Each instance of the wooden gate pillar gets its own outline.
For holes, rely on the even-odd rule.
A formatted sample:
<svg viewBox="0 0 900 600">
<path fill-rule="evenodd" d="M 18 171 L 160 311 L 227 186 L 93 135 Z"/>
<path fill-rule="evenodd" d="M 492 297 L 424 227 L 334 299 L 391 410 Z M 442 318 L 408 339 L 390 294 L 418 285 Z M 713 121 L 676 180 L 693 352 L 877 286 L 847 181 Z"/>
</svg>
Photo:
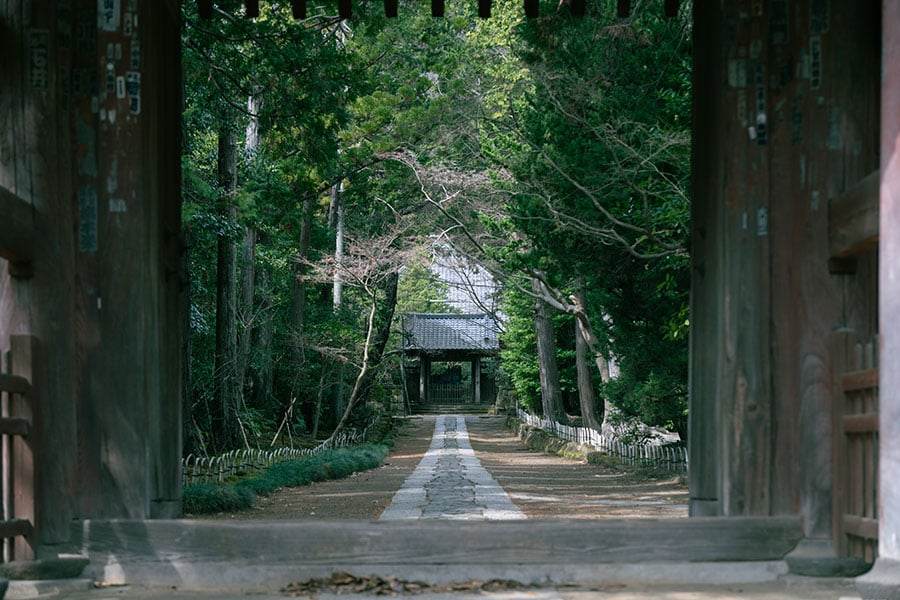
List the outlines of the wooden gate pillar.
<svg viewBox="0 0 900 600">
<path fill-rule="evenodd" d="M 878 7 L 849 0 L 771 2 L 767 3 L 694 3 L 693 44 L 692 238 L 691 243 L 692 277 L 690 359 L 689 478 L 691 516 L 796 516 L 802 520 L 804 535 L 831 557 L 833 372 L 830 351 L 832 330 L 839 326 L 854 328 L 871 338 L 868 271 L 872 256 L 861 258 L 858 276 L 829 271 L 829 224 L 831 201 L 874 172 L 878 164 L 878 145 L 871 143 L 877 130 L 879 40 L 870 33 L 879 21 Z"/>
<path fill-rule="evenodd" d="M 475 405 L 481 404 L 482 399 L 481 396 L 481 356 L 475 356 L 471 362 L 471 377 L 473 389 L 473 395 L 472 400 Z"/>
<path fill-rule="evenodd" d="M 857 580 L 864 598 L 900 598 L 900 4 L 892 0 L 884 0 L 882 20 L 882 43 L 881 168 L 879 230 L 879 312 L 880 322 L 879 415 L 879 489 L 878 516 L 879 557 L 870 573 Z"/>
<path fill-rule="evenodd" d="M 431 403 L 431 359 L 425 354 L 420 354 L 420 368 L 419 372 L 420 380 L 420 402 L 426 405 Z"/>
<path fill-rule="evenodd" d="M 180 441 L 181 391 L 180 318 L 182 250 L 180 185 L 181 43 L 180 4 L 175 0 L 15 0 L 0 4 L 0 191 L 0 213 L 10 206 L 16 221 L 0 226 L 5 248 L 0 255 L 28 265 L 27 273 L 18 264 L 12 277 L 0 273 L 0 352 L 11 334 L 28 334 L 41 342 L 33 385 L 41 390 L 41 447 L 36 447 L 38 556 L 71 551 L 68 545 L 74 519 L 177 517 L 181 512 Z"/>
</svg>

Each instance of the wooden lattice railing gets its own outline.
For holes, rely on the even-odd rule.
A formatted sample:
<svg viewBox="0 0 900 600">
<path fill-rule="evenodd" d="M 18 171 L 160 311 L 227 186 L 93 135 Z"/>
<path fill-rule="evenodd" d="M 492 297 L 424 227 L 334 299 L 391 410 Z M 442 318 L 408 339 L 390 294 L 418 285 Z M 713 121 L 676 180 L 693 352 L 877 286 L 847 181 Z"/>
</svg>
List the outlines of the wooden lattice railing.
<svg viewBox="0 0 900 600">
<path fill-rule="evenodd" d="M 2 440 L 2 517 L 0 521 L 0 536 L 3 540 L 3 557 L 5 561 L 16 560 L 30 560 L 34 558 L 32 543 L 34 532 L 35 503 L 34 492 L 35 477 L 33 448 L 34 442 L 33 418 L 37 394 L 32 382 L 32 361 L 36 341 L 30 336 L 11 336 L 9 357 L 3 362 L 9 365 L 8 372 L 0 374 L 0 400 L 2 404 L 2 415 L 0 419 L 0 433 Z"/>
<path fill-rule="evenodd" d="M 878 484 L 879 405 L 878 396 L 878 338 L 865 343 L 859 343 L 853 331 L 839 331 L 834 334 L 834 357 L 838 391 L 834 411 L 834 524 L 837 549 L 840 555 L 859 558 L 871 563 L 876 559 L 878 543 L 878 517 L 877 506 Z"/>
</svg>

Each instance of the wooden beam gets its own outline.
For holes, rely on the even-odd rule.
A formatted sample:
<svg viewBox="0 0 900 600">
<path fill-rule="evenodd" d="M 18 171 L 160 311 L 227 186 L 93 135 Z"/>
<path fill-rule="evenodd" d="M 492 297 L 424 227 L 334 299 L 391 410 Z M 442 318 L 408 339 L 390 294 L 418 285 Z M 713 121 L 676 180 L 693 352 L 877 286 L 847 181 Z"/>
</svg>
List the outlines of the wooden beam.
<svg viewBox="0 0 900 600">
<path fill-rule="evenodd" d="M 16 277 L 28 277 L 32 274 L 31 263 L 33 256 L 34 233 L 33 210 L 31 205 L 4 187 L 0 186 L 0 214 L 5 215 L 0 221 L 0 256 L 10 262 L 10 274 Z"/>
<path fill-rule="evenodd" d="M 866 433 L 877 432 L 879 429 L 879 418 L 878 413 L 865 413 L 861 414 L 844 415 L 842 418 L 842 427 L 845 433 Z"/>
<path fill-rule="evenodd" d="M 26 536 L 31 534 L 33 528 L 31 523 L 26 519 L 13 519 L 5 521 L 0 521 L 0 538 L 10 538 L 20 536 Z"/>
<path fill-rule="evenodd" d="M 6 374 L 0 374 L 0 391 L 18 394 L 23 394 L 28 392 L 31 386 L 29 380 L 24 377 Z"/>
<path fill-rule="evenodd" d="M 831 257 L 846 258 L 860 255 L 877 247 L 879 228 L 878 222 L 879 184 L 879 171 L 876 170 L 855 184 L 837 198 L 831 201 L 829 207 L 829 232 Z"/>
<path fill-rule="evenodd" d="M 844 532 L 847 534 L 867 539 L 878 539 L 878 523 L 877 519 L 861 517 L 849 514 L 845 514 L 843 518 L 844 520 Z"/>
<path fill-rule="evenodd" d="M 804 535 L 798 519 L 778 517 L 748 518 L 697 518 L 685 519 L 615 519 L 571 521 L 541 520 L 522 522 L 409 521 L 381 522 L 339 521 L 250 522 L 211 520 L 92 520 L 76 533 L 85 537 L 76 541 L 91 557 L 103 561 L 108 555 L 139 570 L 139 563 L 149 561 L 158 564 L 159 556 L 176 557 L 186 565 L 207 562 L 274 566 L 285 563 L 300 571 L 315 565 L 327 567 L 348 564 L 388 567 L 422 565 L 527 565 L 537 568 L 547 564 L 592 565 L 623 563 L 770 561 L 781 560 Z"/>
<path fill-rule="evenodd" d="M 0 417 L 0 434 L 9 435 L 28 436 L 31 431 L 31 423 L 29 419 L 18 417 Z"/>
<path fill-rule="evenodd" d="M 872 389 L 878 387 L 878 382 L 879 374 L 877 368 L 867 370 L 850 372 L 845 374 L 841 377 L 841 386 L 844 392 L 849 392 L 858 391 L 868 389 Z"/>
</svg>

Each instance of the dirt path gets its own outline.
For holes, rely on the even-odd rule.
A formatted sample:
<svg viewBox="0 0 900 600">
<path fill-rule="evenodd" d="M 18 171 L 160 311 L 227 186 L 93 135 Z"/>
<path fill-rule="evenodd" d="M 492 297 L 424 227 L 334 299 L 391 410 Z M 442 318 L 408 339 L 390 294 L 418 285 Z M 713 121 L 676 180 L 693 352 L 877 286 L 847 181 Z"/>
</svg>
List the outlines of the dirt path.
<svg viewBox="0 0 900 600">
<path fill-rule="evenodd" d="M 640 472 L 624 472 L 612 466 L 594 465 L 526 449 L 512 432 L 503 427 L 504 417 L 473 417 L 466 420 L 472 447 L 483 465 L 503 487 L 530 519 L 572 518 L 593 519 L 628 517 L 674 518 L 687 516 L 687 487 L 675 475 Z M 400 429 L 391 452 L 383 466 L 340 480 L 317 483 L 298 488 L 282 489 L 259 501 L 257 506 L 248 511 L 213 515 L 220 519 L 364 520 L 376 520 L 427 451 L 434 429 L 434 418 L 416 417 L 406 420 Z"/>
<path fill-rule="evenodd" d="M 634 469 L 624 470 L 608 465 L 592 465 L 554 455 L 531 451 L 521 443 L 513 432 L 503 427 L 503 417 L 469 417 L 467 423 L 471 444 L 482 464 L 500 484 L 529 519 L 675 518 L 687 517 L 688 491 L 683 477 L 670 473 Z"/>
</svg>

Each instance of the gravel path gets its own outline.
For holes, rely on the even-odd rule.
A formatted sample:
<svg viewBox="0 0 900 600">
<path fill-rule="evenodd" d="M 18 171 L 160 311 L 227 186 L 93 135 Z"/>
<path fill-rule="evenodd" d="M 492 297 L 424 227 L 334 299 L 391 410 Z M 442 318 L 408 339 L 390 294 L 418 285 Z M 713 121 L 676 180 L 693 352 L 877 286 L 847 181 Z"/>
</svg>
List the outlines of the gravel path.
<svg viewBox="0 0 900 600">
<path fill-rule="evenodd" d="M 481 464 L 529 519 L 679 518 L 687 516 L 687 490 L 682 478 L 672 474 L 626 470 L 607 465 L 589 465 L 578 461 L 527 449 L 512 432 L 504 427 L 504 417 L 466 416 L 465 421 L 469 442 Z M 283 489 L 261 499 L 252 510 L 234 513 L 224 513 L 203 518 L 232 519 L 353 520 L 377 520 L 425 456 L 434 438 L 435 417 L 414 417 L 403 420 L 391 451 L 383 466 L 341 480 L 316 483 L 304 487 Z"/>
<path fill-rule="evenodd" d="M 507 494 L 483 467 L 475 455 L 469 441 L 465 418 L 461 416 L 438 416 L 435 421 L 435 428 L 430 448 L 414 471 L 404 483 L 380 518 L 382 520 L 423 519 L 476 520 L 503 520 L 524 519 L 525 515 L 512 502 Z"/>
</svg>

